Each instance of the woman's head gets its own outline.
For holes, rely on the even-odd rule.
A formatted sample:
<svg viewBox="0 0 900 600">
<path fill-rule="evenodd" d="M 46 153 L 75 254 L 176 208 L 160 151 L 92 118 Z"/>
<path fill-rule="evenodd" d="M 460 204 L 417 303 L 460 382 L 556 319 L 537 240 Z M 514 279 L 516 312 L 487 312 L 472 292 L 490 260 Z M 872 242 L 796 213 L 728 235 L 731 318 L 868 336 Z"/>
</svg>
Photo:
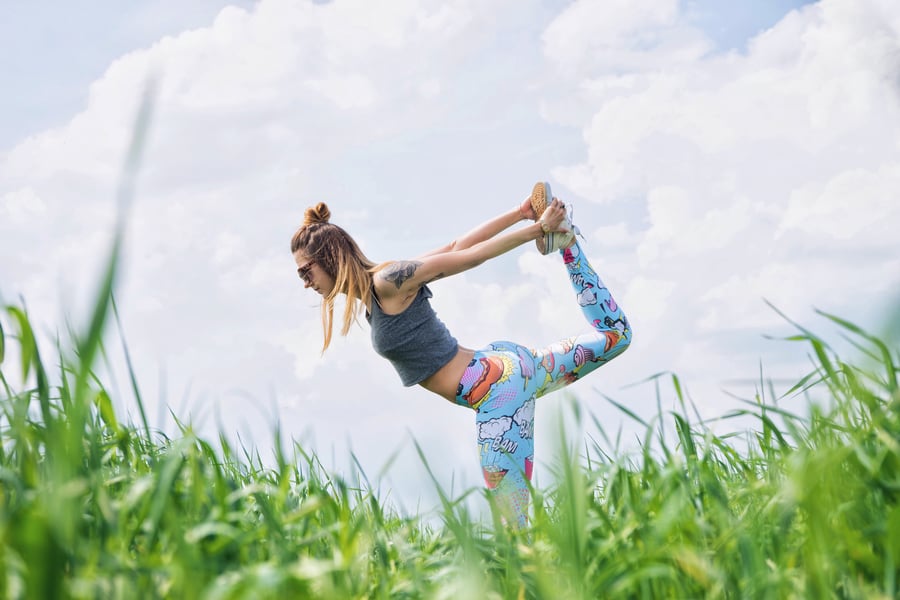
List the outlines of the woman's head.
<svg viewBox="0 0 900 600">
<path fill-rule="evenodd" d="M 306 209 L 303 223 L 293 236 L 291 242 L 291 251 L 297 264 L 298 272 L 306 287 L 313 287 L 323 298 L 322 311 L 323 327 L 325 336 L 323 353 L 330 343 L 332 330 L 334 299 L 341 293 L 348 295 L 341 334 L 346 336 L 361 307 L 369 304 L 371 296 L 371 275 L 369 271 L 374 265 L 362 252 L 350 235 L 340 227 L 329 222 L 331 214 L 326 204 L 321 202 Z"/>
</svg>

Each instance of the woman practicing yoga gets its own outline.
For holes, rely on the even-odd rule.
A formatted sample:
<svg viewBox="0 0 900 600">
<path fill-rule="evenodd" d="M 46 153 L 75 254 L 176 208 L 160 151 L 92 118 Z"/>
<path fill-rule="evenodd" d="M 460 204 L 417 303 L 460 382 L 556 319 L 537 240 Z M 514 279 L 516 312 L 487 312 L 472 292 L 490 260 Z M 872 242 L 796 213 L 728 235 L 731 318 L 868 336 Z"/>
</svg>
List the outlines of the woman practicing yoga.
<svg viewBox="0 0 900 600">
<path fill-rule="evenodd" d="M 341 333 L 345 336 L 363 308 L 370 326 L 374 350 L 393 364 L 405 386 L 420 385 L 452 402 L 474 410 L 481 466 L 487 487 L 492 491 L 502 519 L 510 525 L 522 527 L 528 522 L 529 488 L 534 458 L 534 399 L 578 380 L 624 351 L 631 342 L 631 330 L 626 318 L 590 264 L 575 236 L 578 232 L 564 204 L 552 196 L 549 183 L 536 183 L 532 195 L 512 210 L 490 220 L 443 247 L 413 259 L 375 263 L 369 260 L 347 232 L 330 222 L 330 211 L 324 202 L 306 210 L 303 224 L 292 237 L 291 248 L 302 281 L 322 296 L 323 353 L 331 341 L 335 298 L 340 294 L 347 295 Z M 433 296 L 428 284 L 438 279 L 461 273 L 531 241 L 535 241 L 541 254 L 559 251 L 575 292 L 576 299 L 590 327 L 588 331 L 538 350 L 507 341 L 496 341 L 477 351 L 460 345 L 436 315 L 428 300 Z M 536 222 L 504 233 L 507 228 L 525 219 Z"/>
</svg>

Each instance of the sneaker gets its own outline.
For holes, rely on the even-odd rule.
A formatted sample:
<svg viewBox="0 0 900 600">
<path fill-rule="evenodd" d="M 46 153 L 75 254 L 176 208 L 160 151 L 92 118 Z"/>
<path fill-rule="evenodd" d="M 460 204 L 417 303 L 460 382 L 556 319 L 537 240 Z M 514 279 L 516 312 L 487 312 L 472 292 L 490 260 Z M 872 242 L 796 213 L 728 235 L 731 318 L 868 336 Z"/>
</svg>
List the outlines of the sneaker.
<svg viewBox="0 0 900 600">
<path fill-rule="evenodd" d="M 571 204 L 565 205 L 566 211 L 566 215 L 560 226 L 560 230 L 549 232 L 536 240 L 536 245 L 540 253 L 546 255 L 555 251 L 562 250 L 570 247 L 575 241 L 575 235 L 581 235 L 579 228 L 572 223 L 573 209 Z"/>
</svg>

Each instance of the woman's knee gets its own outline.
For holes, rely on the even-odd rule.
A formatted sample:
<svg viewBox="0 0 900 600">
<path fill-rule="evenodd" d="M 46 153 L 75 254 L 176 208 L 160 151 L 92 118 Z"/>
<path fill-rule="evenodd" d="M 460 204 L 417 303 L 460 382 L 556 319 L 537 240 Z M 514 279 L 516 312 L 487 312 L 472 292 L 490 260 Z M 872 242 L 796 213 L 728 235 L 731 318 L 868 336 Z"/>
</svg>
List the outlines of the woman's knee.
<svg viewBox="0 0 900 600">
<path fill-rule="evenodd" d="M 626 325 L 625 329 L 621 333 L 622 338 L 619 343 L 621 344 L 623 353 L 630 345 L 632 340 L 633 333 L 630 324 L 626 320 Z M 622 318 L 624 319 L 624 315 Z"/>
<path fill-rule="evenodd" d="M 608 340 L 613 342 L 607 353 L 607 354 L 610 359 L 618 356 L 626 351 L 630 346 L 632 339 L 632 331 L 630 326 L 626 321 L 626 326 L 622 329 L 614 329 L 606 333 L 608 339 L 611 335 L 615 340 Z"/>
</svg>

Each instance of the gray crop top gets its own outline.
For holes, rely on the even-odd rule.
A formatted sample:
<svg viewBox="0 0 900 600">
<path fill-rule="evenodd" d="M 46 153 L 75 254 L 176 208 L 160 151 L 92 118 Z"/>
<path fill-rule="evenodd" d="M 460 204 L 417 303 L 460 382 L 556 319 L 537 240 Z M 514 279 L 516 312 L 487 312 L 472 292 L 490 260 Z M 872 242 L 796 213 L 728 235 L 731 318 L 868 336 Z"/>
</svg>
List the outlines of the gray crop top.
<svg viewBox="0 0 900 600">
<path fill-rule="evenodd" d="M 410 305 L 401 313 L 394 315 L 384 314 L 373 293 L 372 313 L 366 312 L 366 318 L 371 326 L 371 338 L 373 347 L 377 353 L 390 361 L 399 374 L 404 386 L 414 386 L 435 373 L 456 355 L 458 348 L 457 340 L 451 335 L 443 322 L 439 320 L 429 301 L 433 295 L 430 289 L 423 285 Z"/>
</svg>

